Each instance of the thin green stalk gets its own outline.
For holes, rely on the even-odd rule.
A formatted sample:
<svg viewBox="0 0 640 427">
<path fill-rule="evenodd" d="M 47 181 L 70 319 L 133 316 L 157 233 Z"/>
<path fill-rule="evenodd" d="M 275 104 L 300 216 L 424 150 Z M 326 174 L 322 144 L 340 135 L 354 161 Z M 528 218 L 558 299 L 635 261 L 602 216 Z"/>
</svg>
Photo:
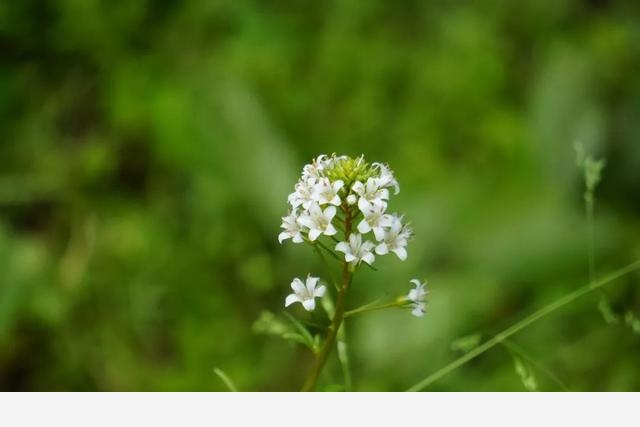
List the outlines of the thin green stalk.
<svg viewBox="0 0 640 427">
<path fill-rule="evenodd" d="M 399 307 L 398 301 L 379 305 L 373 305 L 369 304 L 355 309 L 351 310 L 345 312 L 344 317 L 347 318 L 361 313 L 378 310 L 395 307 Z"/>
<path fill-rule="evenodd" d="M 595 280 L 595 239 L 594 216 L 594 209 L 593 196 L 589 197 L 591 198 L 586 198 L 585 205 L 587 223 L 588 231 L 588 255 L 589 277 L 589 281 L 592 282 Z"/>
<path fill-rule="evenodd" d="M 504 330 L 485 342 L 414 385 L 406 391 L 419 391 L 427 387 L 454 370 L 472 360 L 533 323 L 558 309 L 574 301 L 580 297 L 593 291 L 601 288 L 606 285 L 627 274 L 640 268 L 640 259 L 612 273 L 598 281 L 590 283 L 562 297 L 537 311 Z"/>
<path fill-rule="evenodd" d="M 327 335 L 321 348 L 317 355 L 315 362 L 301 390 L 302 391 L 314 391 L 318 378 L 324 367 L 333 348 L 338 331 L 342 323 L 345 310 L 345 304 L 346 294 L 352 279 L 352 272 L 350 268 L 350 263 L 343 260 L 343 267 L 342 282 L 338 292 L 336 303 L 334 316 L 328 330 Z M 350 212 L 347 211 L 345 219 L 345 240 L 351 232 L 351 219 Z"/>
</svg>

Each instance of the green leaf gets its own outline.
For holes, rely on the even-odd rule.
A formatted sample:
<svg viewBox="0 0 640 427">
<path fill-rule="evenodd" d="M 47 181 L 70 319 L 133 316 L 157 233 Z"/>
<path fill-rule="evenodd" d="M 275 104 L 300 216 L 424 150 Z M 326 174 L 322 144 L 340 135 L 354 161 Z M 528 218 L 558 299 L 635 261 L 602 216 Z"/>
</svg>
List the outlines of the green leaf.
<svg viewBox="0 0 640 427">
<path fill-rule="evenodd" d="M 625 323 L 631 328 L 634 333 L 640 335 L 640 319 L 634 316 L 634 314 L 630 311 L 626 313 L 625 318 Z"/>
<path fill-rule="evenodd" d="M 537 391 L 537 381 L 535 375 L 533 371 L 529 365 L 523 362 L 523 360 L 513 354 L 514 366 L 515 370 L 521 381 L 523 385 L 527 391 Z"/>
<path fill-rule="evenodd" d="M 618 315 L 613 311 L 613 309 L 605 297 L 601 297 L 598 304 L 598 308 L 604 320 L 607 324 L 612 325 L 618 324 L 620 320 Z"/>
<path fill-rule="evenodd" d="M 214 373 L 218 376 L 231 392 L 238 392 L 238 390 L 234 383 L 228 376 L 225 372 L 218 368 L 214 368 Z"/>
<path fill-rule="evenodd" d="M 477 333 L 461 337 L 457 339 L 451 343 L 450 347 L 452 351 L 457 352 L 467 353 L 480 344 L 482 338 L 481 334 Z"/>
<path fill-rule="evenodd" d="M 317 341 L 301 323 L 287 312 L 284 312 L 290 323 L 284 321 L 269 311 L 263 311 L 253 325 L 253 329 L 254 333 L 276 336 L 288 341 L 299 343 L 305 345 L 315 353 L 317 346 L 316 343 Z"/>
</svg>

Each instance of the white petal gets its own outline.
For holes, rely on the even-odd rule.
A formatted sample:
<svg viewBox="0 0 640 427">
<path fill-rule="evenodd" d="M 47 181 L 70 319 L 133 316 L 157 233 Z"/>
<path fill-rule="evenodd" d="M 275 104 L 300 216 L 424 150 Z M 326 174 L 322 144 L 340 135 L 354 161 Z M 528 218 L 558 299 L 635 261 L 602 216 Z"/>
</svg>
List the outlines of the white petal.
<svg viewBox="0 0 640 427">
<path fill-rule="evenodd" d="M 309 238 L 311 241 L 315 241 L 321 234 L 321 231 L 317 229 L 314 228 L 309 230 Z"/>
<path fill-rule="evenodd" d="M 302 304 L 307 311 L 313 311 L 315 308 L 315 300 L 312 298 L 301 301 L 303 302 L 302 303 Z"/>
<path fill-rule="evenodd" d="M 405 248 L 404 247 L 401 247 L 391 250 L 397 255 L 399 259 L 403 261 L 407 259 L 407 252 Z"/>
<path fill-rule="evenodd" d="M 288 232 L 284 231 L 280 233 L 278 237 L 279 243 L 281 243 L 285 240 L 289 238 L 291 238 L 291 234 Z M 295 242 L 295 239 L 294 240 Z"/>
<path fill-rule="evenodd" d="M 304 292 L 305 290 L 305 286 L 303 282 L 298 278 L 294 278 L 291 284 L 291 288 L 293 289 L 296 294 L 300 294 Z"/>
<path fill-rule="evenodd" d="M 422 284 L 419 280 L 414 278 L 414 279 L 409 280 L 411 281 L 409 282 L 413 284 L 417 287 L 422 286 Z"/>
<path fill-rule="evenodd" d="M 358 207 L 363 214 L 366 214 L 371 208 L 371 204 L 365 198 L 361 196 L 358 201 Z"/>
<path fill-rule="evenodd" d="M 313 292 L 319 280 L 319 278 L 318 277 L 314 277 L 308 276 L 306 280 L 306 287 L 309 292 L 309 294 L 313 294 Z"/>
<path fill-rule="evenodd" d="M 334 206 L 330 206 L 326 208 L 323 215 L 330 222 L 336 214 L 336 207 Z"/>
<path fill-rule="evenodd" d="M 345 261 L 350 262 L 356 261 L 358 259 L 353 254 L 349 253 L 345 253 Z"/>
<path fill-rule="evenodd" d="M 352 185 L 352 190 L 361 197 L 365 190 L 363 182 L 357 181 Z"/>
<path fill-rule="evenodd" d="M 425 305 L 421 303 L 417 303 L 411 313 L 415 316 L 418 317 L 423 317 L 425 313 L 426 309 Z"/>
<path fill-rule="evenodd" d="M 337 193 L 344 185 L 344 183 L 342 180 L 338 180 L 334 182 L 332 186 L 333 191 Z"/>
<path fill-rule="evenodd" d="M 350 252 L 350 247 L 348 243 L 343 241 L 344 242 L 340 242 L 335 246 L 335 250 L 338 251 L 345 253 Z"/>
<path fill-rule="evenodd" d="M 384 255 L 388 254 L 388 248 L 386 244 L 385 242 L 381 243 L 375 248 L 375 252 L 379 255 Z"/>
<path fill-rule="evenodd" d="M 363 234 L 368 233 L 371 229 L 370 225 L 368 224 L 366 220 L 363 219 L 358 225 L 357 228 L 359 232 Z"/>
<path fill-rule="evenodd" d="M 315 227 L 315 223 L 310 216 L 304 215 L 298 219 L 298 223 L 308 228 L 313 228 Z"/>
<path fill-rule="evenodd" d="M 391 227 L 393 224 L 393 218 L 391 215 L 385 214 L 380 218 L 379 222 L 380 226 L 385 227 Z"/>
<path fill-rule="evenodd" d="M 365 262 L 370 265 L 374 262 L 375 258 L 375 257 L 372 252 L 368 252 L 364 255 L 363 255 L 361 259 Z"/>
<path fill-rule="evenodd" d="M 315 290 L 313 295 L 316 297 L 323 297 L 326 291 L 326 288 L 323 284 L 316 289 Z"/>
<path fill-rule="evenodd" d="M 328 224 L 324 232 L 325 235 L 330 236 L 337 234 L 337 230 L 335 228 L 332 224 Z"/>
<path fill-rule="evenodd" d="M 336 195 L 328 202 L 331 204 L 336 206 L 340 206 L 341 202 L 340 196 Z"/>
<path fill-rule="evenodd" d="M 299 232 L 295 234 L 292 239 L 292 242 L 296 243 L 300 243 L 304 242 L 304 240 L 300 232 Z"/>
<path fill-rule="evenodd" d="M 300 301 L 299 297 L 295 294 L 290 294 L 286 297 L 285 302 L 285 307 L 287 307 L 292 304 L 296 302 L 300 302 Z"/>
<path fill-rule="evenodd" d="M 381 227 L 374 227 L 373 230 L 374 235 L 377 241 L 380 241 L 384 239 L 385 233 L 384 229 Z"/>
</svg>

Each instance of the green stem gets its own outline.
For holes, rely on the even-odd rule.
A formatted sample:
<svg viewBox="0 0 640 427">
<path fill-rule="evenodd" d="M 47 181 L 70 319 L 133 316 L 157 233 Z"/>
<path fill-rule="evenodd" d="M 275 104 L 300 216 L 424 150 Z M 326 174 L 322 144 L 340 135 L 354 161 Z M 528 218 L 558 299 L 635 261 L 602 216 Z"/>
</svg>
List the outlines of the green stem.
<svg viewBox="0 0 640 427">
<path fill-rule="evenodd" d="M 540 319 L 560 308 L 574 301 L 580 297 L 602 287 L 627 274 L 640 268 L 640 259 L 610 274 L 604 278 L 598 281 L 590 283 L 564 296 L 523 319 L 499 333 L 484 343 L 412 386 L 406 391 L 419 391 L 427 387 L 454 370 L 482 354 L 503 341 Z"/>
<path fill-rule="evenodd" d="M 394 302 L 378 305 L 367 305 L 351 310 L 345 312 L 343 317 L 347 318 L 361 313 L 378 310 L 395 307 L 400 307 L 399 303 L 394 301 Z"/>
<path fill-rule="evenodd" d="M 594 244 L 595 240 L 594 217 L 594 208 L 593 195 L 585 195 L 585 206 L 587 223 L 588 231 L 588 259 L 589 275 L 589 279 L 592 283 L 595 279 L 595 251 Z"/>
<path fill-rule="evenodd" d="M 345 310 L 345 301 L 348 288 L 352 278 L 352 274 L 349 262 L 343 261 L 343 267 L 342 282 L 338 292 L 334 315 L 323 344 L 317 356 L 314 364 L 301 390 L 302 391 L 314 391 L 319 376 L 323 369 L 332 350 L 339 329 L 342 323 Z M 347 209 L 345 219 L 345 238 L 346 240 L 351 232 L 351 220 L 350 211 Z"/>
</svg>

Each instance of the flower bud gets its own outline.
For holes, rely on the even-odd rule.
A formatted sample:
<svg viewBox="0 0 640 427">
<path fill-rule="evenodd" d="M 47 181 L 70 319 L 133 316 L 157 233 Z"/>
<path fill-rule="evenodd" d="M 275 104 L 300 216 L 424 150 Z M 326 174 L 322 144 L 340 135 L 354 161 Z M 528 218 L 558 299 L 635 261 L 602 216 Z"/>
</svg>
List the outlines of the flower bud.
<svg viewBox="0 0 640 427">
<path fill-rule="evenodd" d="M 347 196 L 346 201 L 348 205 L 352 205 L 356 204 L 357 200 L 357 197 L 353 194 L 351 194 Z"/>
</svg>

